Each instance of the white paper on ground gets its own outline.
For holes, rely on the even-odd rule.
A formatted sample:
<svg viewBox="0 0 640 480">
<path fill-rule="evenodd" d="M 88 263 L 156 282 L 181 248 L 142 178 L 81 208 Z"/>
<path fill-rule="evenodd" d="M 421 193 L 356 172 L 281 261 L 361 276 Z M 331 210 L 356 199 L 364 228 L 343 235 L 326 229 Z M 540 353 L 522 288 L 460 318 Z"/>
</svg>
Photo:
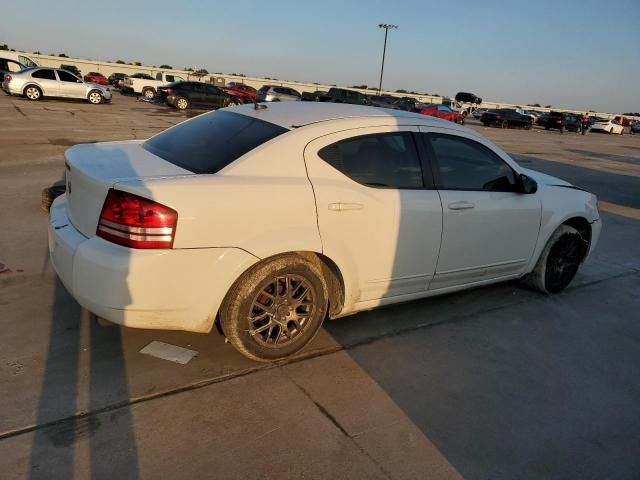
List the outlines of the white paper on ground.
<svg viewBox="0 0 640 480">
<path fill-rule="evenodd" d="M 158 358 L 181 364 L 183 365 L 187 363 L 199 353 L 196 351 L 173 345 L 158 341 L 153 341 L 140 350 L 140 353 L 152 356 Z"/>
</svg>

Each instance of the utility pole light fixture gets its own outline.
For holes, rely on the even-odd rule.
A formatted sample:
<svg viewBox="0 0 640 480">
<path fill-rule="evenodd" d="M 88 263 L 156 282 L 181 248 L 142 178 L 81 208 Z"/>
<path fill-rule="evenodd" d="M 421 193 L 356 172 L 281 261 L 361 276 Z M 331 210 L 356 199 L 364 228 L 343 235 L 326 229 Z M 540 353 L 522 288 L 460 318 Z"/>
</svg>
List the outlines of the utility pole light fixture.
<svg viewBox="0 0 640 480">
<path fill-rule="evenodd" d="M 387 37 L 389 29 L 398 29 L 399 27 L 398 25 L 386 24 L 380 23 L 377 27 L 385 29 L 385 33 L 383 50 L 381 70 L 380 77 L 378 93 L 379 95 L 381 94 L 384 65 L 386 49 Z"/>
</svg>

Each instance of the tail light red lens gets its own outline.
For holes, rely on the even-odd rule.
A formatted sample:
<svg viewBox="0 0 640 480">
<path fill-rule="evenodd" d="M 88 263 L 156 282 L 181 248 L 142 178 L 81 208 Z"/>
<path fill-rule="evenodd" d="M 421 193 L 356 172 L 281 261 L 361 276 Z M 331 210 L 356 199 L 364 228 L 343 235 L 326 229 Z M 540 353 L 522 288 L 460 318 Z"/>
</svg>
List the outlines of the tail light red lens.
<svg viewBox="0 0 640 480">
<path fill-rule="evenodd" d="M 148 199 L 126 192 L 110 189 L 105 200 L 98 223 L 96 235 L 111 242 L 131 248 L 144 249 L 159 249 L 172 248 L 175 234 L 178 215 L 176 211 L 168 207 Z"/>
<path fill-rule="evenodd" d="M 8 82 L 12 80 L 12 76 L 10 75 L 6 75 L 5 78 L 6 81 Z"/>
</svg>

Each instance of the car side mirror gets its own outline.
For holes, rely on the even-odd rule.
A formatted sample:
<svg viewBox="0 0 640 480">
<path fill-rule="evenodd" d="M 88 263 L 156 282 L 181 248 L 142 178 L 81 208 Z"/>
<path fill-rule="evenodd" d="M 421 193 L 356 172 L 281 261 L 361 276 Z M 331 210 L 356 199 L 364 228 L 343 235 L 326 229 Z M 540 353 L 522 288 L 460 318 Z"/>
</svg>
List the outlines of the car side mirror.
<svg viewBox="0 0 640 480">
<path fill-rule="evenodd" d="M 537 192 L 538 186 L 535 180 L 528 176 L 524 174 L 520 174 L 518 177 L 518 183 L 520 193 L 527 194 L 532 194 Z"/>
</svg>

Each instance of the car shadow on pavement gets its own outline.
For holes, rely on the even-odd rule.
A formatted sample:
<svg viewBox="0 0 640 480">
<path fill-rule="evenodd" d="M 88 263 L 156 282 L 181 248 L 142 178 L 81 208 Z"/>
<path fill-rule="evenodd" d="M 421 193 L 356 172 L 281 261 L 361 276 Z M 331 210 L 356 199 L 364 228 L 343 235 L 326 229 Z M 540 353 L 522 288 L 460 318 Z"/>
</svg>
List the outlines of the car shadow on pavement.
<svg viewBox="0 0 640 480">
<path fill-rule="evenodd" d="M 104 408 L 110 397 L 117 398 L 128 393 L 126 369 L 121 344 L 120 328 L 99 326 L 96 318 L 78 305 L 70 296 L 60 281 L 56 278 L 46 365 L 37 410 L 36 425 L 42 426 L 35 431 L 32 444 L 29 479 L 74 478 L 99 478 L 107 472 L 114 478 L 137 478 L 137 453 L 130 410 L 126 407 L 110 417 L 110 421 L 120 423 L 120 436 L 109 444 L 95 444 L 94 435 L 102 426 L 97 416 L 82 414 Z M 78 476 L 79 471 L 87 473 Z"/>
</svg>

